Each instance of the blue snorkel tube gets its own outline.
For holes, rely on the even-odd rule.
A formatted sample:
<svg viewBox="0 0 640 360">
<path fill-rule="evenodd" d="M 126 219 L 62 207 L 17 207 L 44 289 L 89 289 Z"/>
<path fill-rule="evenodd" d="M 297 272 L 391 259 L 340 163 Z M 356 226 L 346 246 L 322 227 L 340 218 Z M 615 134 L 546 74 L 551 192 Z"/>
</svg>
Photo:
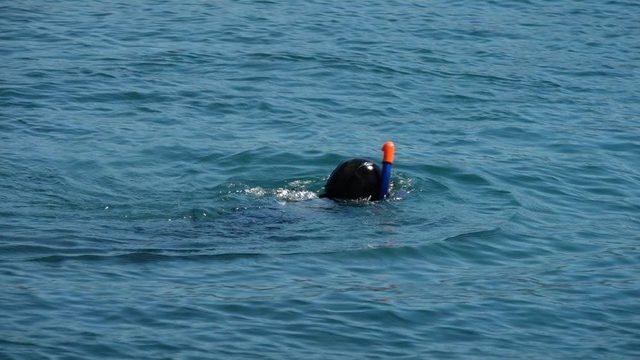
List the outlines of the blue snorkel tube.
<svg viewBox="0 0 640 360">
<path fill-rule="evenodd" d="M 393 142 L 388 141 L 383 144 L 382 151 L 384 152 L 382 165 L 380 187 L 379 195 L 378 199 L 383 200 L 387 195 L 389 191 L 390 185 L 391 173 L 392 165 L 394 160 L 395 146 Z"/>
</svg>

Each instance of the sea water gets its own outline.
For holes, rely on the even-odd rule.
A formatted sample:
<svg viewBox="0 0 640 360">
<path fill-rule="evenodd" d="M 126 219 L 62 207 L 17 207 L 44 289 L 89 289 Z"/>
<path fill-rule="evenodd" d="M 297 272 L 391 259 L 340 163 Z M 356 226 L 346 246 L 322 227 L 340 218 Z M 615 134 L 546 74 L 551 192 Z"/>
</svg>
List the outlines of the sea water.
<svg viewBox="0 0 640 360">
<path fill-rule="evenodd" d="M 640 353 L 640 5 L 633 1 L 197 1 L 4 2 L 0 11 L 0 359 L 62 358 L 267 358 L 271 359 L 432 358 L 575 358 L 638 359 Z M 381 161 L 381 144 L 392 139 L 397 148 L 390 199 L 379 203 L 338 203 L 317 197 L 336 164 L 353 156 Z"/>
</svg>

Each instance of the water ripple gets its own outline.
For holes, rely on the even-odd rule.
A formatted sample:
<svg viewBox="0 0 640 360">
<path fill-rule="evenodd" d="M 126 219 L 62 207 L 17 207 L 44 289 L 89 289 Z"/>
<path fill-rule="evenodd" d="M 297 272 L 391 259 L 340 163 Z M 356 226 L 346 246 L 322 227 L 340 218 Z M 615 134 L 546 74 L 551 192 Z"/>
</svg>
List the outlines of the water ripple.
<svg viewBox="0 0 640 360">
<path fill-rule="evenodd" d="M 247 0 L 232 2 L 85 2 L 23 2 L 0 5 L 0 206 L 1 358 L 49 357 L 88 358 L 232 357 L 243 358 L 522 358 L 526 355 L 554 358 L 638 358 L 638 267 L 640 192 L 637 69 L 637 4 L 625 1 L 548 3 L 540 0 L 488 2 L 337 2 L 322 0 L 303 3 Z M 335 202 L 317 197 L 334 165 L 352 156 L 380 160 L 380 143 L 394 139 L 398 148 L 390 197 L 383 203 Z"/>
</svg>

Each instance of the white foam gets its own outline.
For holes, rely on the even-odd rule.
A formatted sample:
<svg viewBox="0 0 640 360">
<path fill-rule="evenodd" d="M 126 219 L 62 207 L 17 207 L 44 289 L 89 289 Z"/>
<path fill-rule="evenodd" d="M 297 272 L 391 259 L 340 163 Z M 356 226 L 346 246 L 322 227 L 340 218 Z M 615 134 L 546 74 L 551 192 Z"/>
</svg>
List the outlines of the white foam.
<svg viewBox="0 0 640 360">
<path fill-rule="evenodd" d="M 303 190 L 293 190 L 281 188 L 276 190 L 276 197 L 281 200 L 293 202 L 291 201 L 302 201 L 307 200 L 314 199 L 318 198 L 317 194 L 311 191 Z"/>
<path fill-rule="evenodd" d="M 260 187 L 253 187 L 255 188 L 244 189 L 244 192 L 247 194 L 257 197 L 262 197 L 266 195 L 266 190 Z"/>
</svg>

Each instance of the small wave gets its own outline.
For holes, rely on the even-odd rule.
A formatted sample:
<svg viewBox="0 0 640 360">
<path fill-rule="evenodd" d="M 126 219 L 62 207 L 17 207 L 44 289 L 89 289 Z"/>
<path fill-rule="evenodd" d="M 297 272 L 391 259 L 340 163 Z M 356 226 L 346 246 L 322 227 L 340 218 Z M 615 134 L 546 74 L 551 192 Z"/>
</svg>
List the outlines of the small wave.
<svg viewBox="0 0 640 360">
<path fill-rule="evenodd" d="M 52 255 L 39 257 L 35 257 L 29 260 L 34 262 L 57 263 L 68 261 L 82 261 L 86 262 L 99 261 L 114 261 L 128 263 L 140 263 L 177 260 L 213 260 L 228 261 L 247 258 L 265 257 L 270 255 L 259 253 L 244 253 L 192 254 L 168 253 L 162 254 L 154 252 L 148 252 L 142 251 L 140 252 L 135 252 L 116 254 L 94 254 L 72 255 Z"/>
</svg>

